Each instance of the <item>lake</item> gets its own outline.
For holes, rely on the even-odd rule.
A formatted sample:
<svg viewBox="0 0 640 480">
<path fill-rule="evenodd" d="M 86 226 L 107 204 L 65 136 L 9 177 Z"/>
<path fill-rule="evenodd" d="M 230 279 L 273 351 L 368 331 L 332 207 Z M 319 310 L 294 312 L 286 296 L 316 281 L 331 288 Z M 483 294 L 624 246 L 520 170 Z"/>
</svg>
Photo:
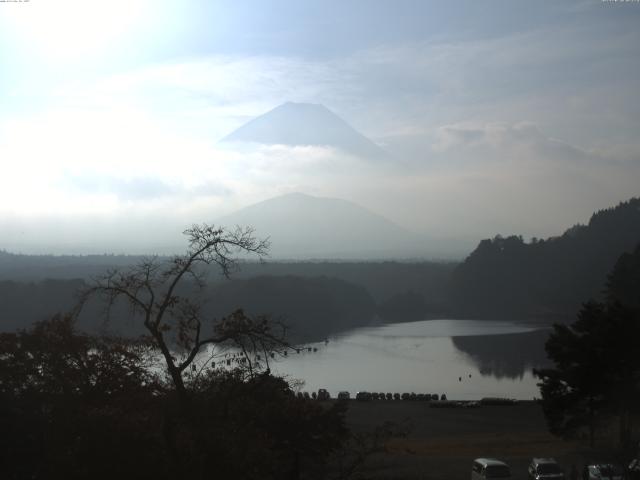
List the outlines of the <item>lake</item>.
<svg viewBox="0 0 640 480">
<path fill-rule="evenodd" d="M 548 331 L 535 326 L 505 322 L 442 319 L 405 323 L 388 324 L 352 330 L 330 337 L 327 342 L 308 344 L 312 351 L 305 349 L 298 354 L 294 352 L 271 364 L 272 371 L 292 379 L 305 380 L 303 390 L 311 392 L 325 387 L 335 397 L 340 390 L 347 390 L 354 396 L 357 391 L 401 393 L 405 392 L 446 394 L 449 399 L 467 400 L 493 396 L 520 399 L 531 399 L 540 395 L 531 368 L 545 365 L 544 344 Z"/>
</svg>

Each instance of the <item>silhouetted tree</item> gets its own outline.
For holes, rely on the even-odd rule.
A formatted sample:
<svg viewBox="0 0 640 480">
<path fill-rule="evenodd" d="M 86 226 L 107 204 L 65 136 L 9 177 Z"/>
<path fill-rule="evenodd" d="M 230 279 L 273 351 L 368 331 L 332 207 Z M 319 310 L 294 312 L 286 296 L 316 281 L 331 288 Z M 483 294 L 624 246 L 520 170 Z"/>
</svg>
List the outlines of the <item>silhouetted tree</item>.
<svg viewBox="0 0 640 480">
<path fill-rule="evenodd" d="M 203 311 L 204 299 L 192 293 L 194 285 L 202 291 L 206 284 L 209 265 L 217 266 L 226 278 L 237 268 L 236 254 L 266 255 L 268 242 L 254 237 L 252 228 L 230 231 L 206 225 L 196 225 L 185 232 L 189 242 L 188 253 L 174 257 L 168 262 L 161 262 L 156 258 L 145 259 L 131 268 L 111 271 L 96 280 L 81 296 L 81 304 L 95 296 L 101 297 L 109 308 L 123 299 L 147 330 L 151 344 L 160 354 L 176 396 L 175 403 L 170 394 L 162 422 L 165 447 L 170 457 L 173 476 L 189 473 L 196 478 L 203 478 L 218 465 L 233 457 L 232 432 L 239 427 L 238 444 L 250 444 L 251 434 L 266 441 L 279 433 L 266 424 L 247 432 L 242 422 L 258 421 L 250 416 L 244 418 L 210 415 L 206 412 L 215 408 L 199 388 L 196 359 L 208 346 L 232 346 L 243 358 L 234 371 L 250 384 L 255 384 L 257 378 L 269 378 L 268 362 L 272 355 L 287 347 L 284 326 L 264 315 L 250 316 L 239 309 L 217 320 L 209 317 Z M 294 406 L 280 402 L 273 407 L 285 411 L 302 433 L 311 431 L 302 417 L 296 417 Z M 256 459 L 255 474 L 242 473 L 243 478 L 264 477 L 265 471 Z M 214 369 L 206 374 L 214 383 L 221 377 Z M 244 456 L 256 454 L 259 447 L 242 450 Z M 236 398 L 234 406 L 242 406 L 251 400 Z M 241 461 L 236 466 L 238 473 L 250 466 Z M 301 441 L 290 444 L 294 450 L 305 443 Z M 322 426 L 326 423 L 316 415 L 314 419 Z M 282 467 L 273 456 L 268 460 Z M 334 417 L 340 427 L 341 418 Z M 265 373 L 259 369 L 267 364 Z M 260 410 L 252 409 L 256 416 Z M 210 423 L 206 419 L 218 419 Z"/>
<path fill-rule="evenodd" d="M 298 398 L 285 380 L 263 373 L 247 379 L 235 372 L 221 372 L 216 375 L 203 378 L 195 385 L 195 407 L 200 414 L 199 419 L 207 434 L 199 440 L 205 443 L 205 451 L 211 452 L 205 458 L 205 470 L 227 478 L 273 479 L 322 478 L 330 455 L 340 449 L 350 435 L 343 421 L 347 405 L 337 403 L 328 407 L 305 398 Z M 224 451 L 224 455 L 211 454 Z"/>
<path fill-rule="evenodd" d="M 264 316 L 252 318 L 238 310 L 216 322 L 204 317 L 202 310 L 202 300 L 193 295 L 185 294 L 180 288 L 187 282 L 191 282 L 201 289 L 206 285 L 206 269 L 200 267 L 215 264 L 226 278 L 239 266 L 235 254 L 255 254 L 261 258 L 267 253 L 268 241 L 256 239 L 252 228 L 241 228 L 231 231 L 206 225 L 195 225 L 184 232 L 188 239 L 189 248 L 185 254 L 176 256 L 167 262 L 160 262 L 157 257 L 147 258 L 130 268 L 113 270 L 95 280 L 93 284 L 82 293 L 81 305 L 94 296 L 100 296 L 110 308 L 120 299 L 124 300 L 138 317 L 148 332 L 152 343 L 159 351 L 163 357 L 167 373 L 170 377 L 181 401 L 186 399 L 185 375 L 197 356 L 206 346 L 232 343 L 243 352 L 267 352 L 284 345 L 284 330 L 280 325 L 276 326 Z"/>
<path fill-rule="evenodd" d="M 344 422 L 345 405 L 337 404 L 328 408 L 315 402 L 296 398 L 286 381 L 264 372 L 247 377 L 241 369 L 227 370 L 206 369 L 203 374 L 189 378 L 185 385 L 189 390 L 190 415 L 172 415 L 174 391 L 171 381 L 153 373 L 153 345 L 143 341 L 88 335 L 77 331 L 71 317 L 58 317 L 38 324 L 29 331 L 0 334 L 0 462 L 4 479 L 75 479 L 152 478 L 156 480 L 175 478 L 207 478 L 211 476 L 252 479 L 317 478 L 316 472 L 324 472 L 328 458 L 349 438 Z M 167 441 L 166 428 L 171 429 L 171 441 Z"/>
<path fill-rule="evenodd" d="M 623 305 L 619 300 L 626 298 L 616 289 L 623 270 L 625 280 L 636 279 L 635 285 L 631 280 L 622 282 L 625 293 L 628 288 L 640 293 L 640 283 L 637 274 L 628 269 L 621 269 L 621 265 L 640 265 L 633 257 L 623 256 L 610 277 L 606 304 L 592 301 L 585 304 L 579 313 L 577 321 L 571 325 L 555 325 L 546 345 L 546 352 L 556 367 L 536 371 L 536 375 L 541 379 L 542 406 L 551 432 L 563 436 L 572 436 L 585 426 L 589 428 L 590 444 L 594 442 L 594 431 L 598 420 L 616 415 L 620 422 L 620 441 L 622 445 L 628 444 L 632 427 L 633 411 L 640 402 L 640 358 L 637 354 L 638 342 L 640 335 L 640 310 L 633 305 Z M 637 248 L 635 255 L 640 254 Z"/>
<path fill-rule="evenodd" d="M 120 478 L 158 474 L 167 468 L 159 453 L 163 452 L 163 440 L 157 433 L 162 420 L 161 409 L 164 386 L 150 367 L 150 345 L 143 341 L 104 336 L 96 337 L 77 332 L 71 317 L 57 316 L 50 320 L 39 322 L 31 330 L 0 334 L 0 462 L 4 478 L 75 478 Z M 149 460 L 150 450 L 155 452 L 153 460 Z"/>
<path fill-rule="evenodd" d="M 608 278 L 607 287 L 607 301 L 611 302 L 619 302 L 623 304 L 636 309 L 640 309 L 640 244 L 638 244 L 633 252 L 623 254 L 618 260 Z"/>
</svg>

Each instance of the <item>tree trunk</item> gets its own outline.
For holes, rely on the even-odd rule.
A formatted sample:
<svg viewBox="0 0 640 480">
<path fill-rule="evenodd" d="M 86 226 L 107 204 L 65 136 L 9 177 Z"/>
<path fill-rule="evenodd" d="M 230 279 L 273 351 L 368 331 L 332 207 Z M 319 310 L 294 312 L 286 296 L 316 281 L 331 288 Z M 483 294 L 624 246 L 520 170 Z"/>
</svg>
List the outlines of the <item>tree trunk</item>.
<svg viewBox="0 0 640 480">
<path fill-rule="evenodd" d="M 593 399 L 594 398 L 590 397 L 589 402 L 589 444 L 590 448 L 594 447 L 595 424 L 595 414 L 593 406 Z"/>
<path fill-rule="evenodd" d="M 300 478 L 300 455 L 298 451 L 294 449 L 293 456 L 293 460 L 292 464 L 291 469 L 288 476 L 288 480 L 299 480 Z"/>
<path fill-rule="evenodd" d="M 623 449 L 629 447 L 631 439 L 631 417 L 629 409 L 625 407 L 623 407 L 620 413 L 620 428 L 619 437 L 620 445 Z"/>
<path fill-rule="evenodd" d="M 176 429 L 176 417 L 174 409 L 171 404 L 165 404 L 165 408 L 162 429 L 164 440 L 170 459 L 170 467 L 172 476 L 179 476 L 183 471 L 182 461 L 176 442 L 176 438 L 177 434 Z"/>
<path fill-rule="evenodd" d="M 170 375 L 179 399 L 180 405 L 183 409 L 183 412 L 188 412 L 188 397 L 180 369 L 175 365 L 174 360 L 161 332 L 155 329 L 150 329 L 152 335 L 156 340 L 157 344 L 163 355 L 167 369 Z"/>
</svg>

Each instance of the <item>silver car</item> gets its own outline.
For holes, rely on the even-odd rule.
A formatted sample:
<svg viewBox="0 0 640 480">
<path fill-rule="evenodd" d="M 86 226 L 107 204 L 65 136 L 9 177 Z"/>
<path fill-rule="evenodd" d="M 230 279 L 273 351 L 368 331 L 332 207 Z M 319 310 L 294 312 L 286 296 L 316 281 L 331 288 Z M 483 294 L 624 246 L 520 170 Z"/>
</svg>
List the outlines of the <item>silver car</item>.
<svg viewBox="0 0 640 480">
<path fill-rule="evenodd" d="M 490 458 L 478 458 L 473 461 L 472 465 L 471 480 L 488 480 L 492 479 L 509 480 L 512 478 L 510 468 L 506 463 L 496 459 Z"/>
<path fill-rule="evenodd" d="M 528 475 L 530 480 L 565 480 L 565 474 L 563 470 L 553 458 L 533 458 L 528 468 Z"/>
</svg>

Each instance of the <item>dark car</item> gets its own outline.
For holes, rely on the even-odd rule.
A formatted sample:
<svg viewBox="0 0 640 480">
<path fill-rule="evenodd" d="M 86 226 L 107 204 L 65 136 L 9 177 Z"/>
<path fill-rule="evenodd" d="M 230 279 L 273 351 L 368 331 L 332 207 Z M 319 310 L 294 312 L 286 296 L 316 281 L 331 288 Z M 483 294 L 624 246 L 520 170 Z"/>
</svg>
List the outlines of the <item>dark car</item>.
<svg viewBox="0 0 640 480">
<path fill-rule="evenodd" d="M 317 397 L 318 400 L 323 401 L 329 400 L 331 397 L 329 393 L 326 389 L 321 388 L 321 389 L 318 390 Z"/>
<path fill-rule="evenodd" d="M 623 480 L 625 475 L 624 469 L 621 466 L 612 464 L 591 464 L 584 467 L 583 474 L 583 480 Z"/>
<path fill-rule="evenodd" d="M 338 394 L 338 400 L 348 400 L 352 397 L 350 397 L 350 393 L 347 391 L 340 391 Z"/>
<path fill-rule="evenodd" d="M 373 398 L 372 397 L 371 393 L 364 391 L 360 392 L 357 392 L 356 395 L 356 400 L 363 401 L 369 401 Z"/>
</svg>

